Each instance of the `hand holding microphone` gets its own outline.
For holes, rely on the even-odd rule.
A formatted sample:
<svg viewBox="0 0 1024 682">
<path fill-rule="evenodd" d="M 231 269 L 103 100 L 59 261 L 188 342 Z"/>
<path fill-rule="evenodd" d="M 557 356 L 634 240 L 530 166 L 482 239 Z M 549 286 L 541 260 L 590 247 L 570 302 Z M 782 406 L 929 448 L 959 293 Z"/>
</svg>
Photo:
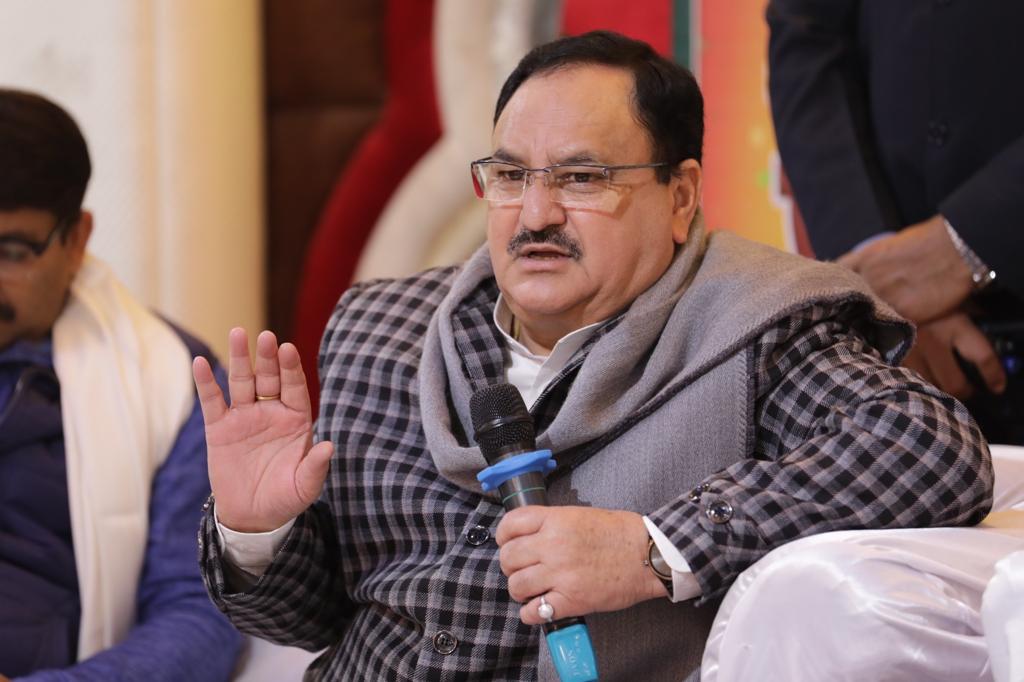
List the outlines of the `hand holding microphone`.
<svg viewBox="0 0 1024 682">
<path fill-rule="evenodd" d="M 517 389 L 509 384 L 499 384 L 476 392 L 471 398 L 471 413 L 477 442 L 489 466 L 477 476 L 485 491 L 497 489 L 507 512 L 531 505 L 547 506 L 547 499 L 544 475 L 556 467 L 549 450 L 536 450 L 532 419 Z M 545 622 L 544 630 L 560 679 L 564 682 L 597 680 L 597 669 L 593 649 L 585 623 L 582 617 L 556 619 L 555 609 L 541 593 L 536 615 Z"/>
</svg>

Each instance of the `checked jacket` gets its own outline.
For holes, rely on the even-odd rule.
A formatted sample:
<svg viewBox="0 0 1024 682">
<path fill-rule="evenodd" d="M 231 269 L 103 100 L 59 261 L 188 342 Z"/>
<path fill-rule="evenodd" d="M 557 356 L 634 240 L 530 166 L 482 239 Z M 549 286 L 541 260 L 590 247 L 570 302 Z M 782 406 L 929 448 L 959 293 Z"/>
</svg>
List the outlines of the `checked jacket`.
<svg viewBox="0 0 1024 682">
<path fill-rule="evenodd" d="M 281 643 L 323 652 L 307 674 L 307 679 L 372 680 L 531 680 L 543 677 L 539 628 L 522 625 L 500 569 L 493 534 L 503 511 L 493 499 L 457 486 L 440 475 L 425 444 L 416 389 L 419 361 L 430 321 L 458 270 L 446 267 L 403 279 L 357 284 L 342 297 L 325 334 L 320 356 L 322 392 L 317 437 L 335 442 L 336 452 L 321 500 L 300 516 L 266 573 L 247 592 L 233 593 L 227 588 L 211 509 L 200 531 L 200 561 L 211 597 L 241 631 Z M 703 613 L 678 648 L 652 652 L 665 666 L 627 658 L 643 637 L 624 643 L 596 636 L 599 664 L 620 665 L 644 679 L 680 679 L 695 669 L 717 601 L 738 574 L 772 548 L 807 534 L 840 529 L 969 524 L 979 522 L 990 506 L 992 475 L 986 445 L 963 406 L 892 362 L 873 347 L 856 322 L 865 312 L 857 306 L 811 304 L 774 322 L 736 353 L 748 379 L 736 399 L 749 419 L 741 450 L 655 508 L 642 509 L 681 550 L 703 590 L 696 604 L 655 600 L 664 612 Z M 499 291 L 492 278 L 461 302 L 451 320 L 465 371 L 484 383 L 504 381 L 505 349 L 490 316 Z M 532 408 L 538 434 L 550 423 L 592 347 L 617 321 L 612 319 L 583 346 Z M 553 490 L 573 474 L 562 466 L 552 474 Z M 711 504 L 727 501 L 730 515 L 711 513 Z"/>
</svg>

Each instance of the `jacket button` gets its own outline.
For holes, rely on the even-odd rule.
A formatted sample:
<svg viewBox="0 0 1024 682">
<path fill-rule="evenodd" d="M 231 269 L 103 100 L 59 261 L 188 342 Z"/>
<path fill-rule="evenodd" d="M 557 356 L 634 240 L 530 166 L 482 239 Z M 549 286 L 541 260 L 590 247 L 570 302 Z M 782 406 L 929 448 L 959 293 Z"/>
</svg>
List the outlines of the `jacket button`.
<svg viewBox="0 0 1024 682">
<path fill-rule="evenodd" d="M 698 502 L 701 498 L 702 492 L 699 488 L 695 488 L 689 492 L 688 497 L 689 501 L 694 502 Z"/>
<path fill-rule="evenodd" d="M 950 133 L 948 125 L 945 121 L 937 120 L 939 121 L 930 121 L 927 126 L 927 137 L 930 144 L 936 147 L 941 147 L 945 145 L 948 140 Z"/>
<path fill-rule="evenodd" d="M 486 527 L 477 525 L 470 529 L 466 534 L 466 538 L 469 543 L 474 546 L 479 546 L 487 542 L 491 536 L 488 529 Z"/>
<path fill-rule="evenodd" d="M 433 637 L 433 647 L 435 651 L 443 655 L 448 655 L 455 651 L 459 641 L 449 632 L 442 630 Z"/>
<path fill-rule="evenodd" d="M 733 509 L 731 505 L 724 500 L 719 499 L 709 504 L 705 511 L 706 515 L 712 523 L 719 524 L 725 524 L 733 517 Z"/>
</svg>

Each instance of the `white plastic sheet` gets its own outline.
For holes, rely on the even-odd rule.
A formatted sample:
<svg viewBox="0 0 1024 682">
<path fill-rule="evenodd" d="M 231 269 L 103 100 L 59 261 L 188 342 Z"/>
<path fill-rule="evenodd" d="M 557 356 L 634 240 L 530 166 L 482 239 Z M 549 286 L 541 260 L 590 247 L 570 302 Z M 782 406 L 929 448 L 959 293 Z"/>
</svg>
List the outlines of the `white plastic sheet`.
<svg viewBox="0 0 1024 682">
<path fill-rule="evenodd" d="M 994 446 L 993 459 L 996 466 L 996 505 L 992 514 L 977 528 L 944 528 L 838 532 L 809 537 L 778 548 L 742 574 L 724 599 L 708 640 L 700 678 L 705 682 L 763 681 L 922 680 L 993 680 L 993 672 L 982 614 L 982 597 L 1000 560 L 1024 549 L 1024 448 Z M 1006 637 L 1017 637 L 1018 657 L 1024 618 L 1020 596 L 1010 605 L 1002 590 L 990 599 L 1001 606 L 990 612 Z M 1010 589 L 1022 594 L 1021 554 L 999 566 Z M 1011 676 L 999 680 L 1024 680 L 1019 659 Z"/>
</svg>

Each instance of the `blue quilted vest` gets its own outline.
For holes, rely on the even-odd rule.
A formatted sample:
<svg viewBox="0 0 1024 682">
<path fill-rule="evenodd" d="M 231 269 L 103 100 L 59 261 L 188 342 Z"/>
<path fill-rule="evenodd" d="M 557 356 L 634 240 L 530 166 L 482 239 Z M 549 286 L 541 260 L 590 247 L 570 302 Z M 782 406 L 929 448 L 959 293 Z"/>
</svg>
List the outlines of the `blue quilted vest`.
<svg viewBox="0 0 1024 682">
<path fill-rule="evenodd" d="M 80 605 L 70 521 L 58 381 L 48 364 L 8 360 L 10 348 L 0 355 L 0 382 L 5 383 L 5 396 L 0 396 L 0 673 L 12 677 L 45 668 L 69 666 L 76 660 Z"/>
</svg>

